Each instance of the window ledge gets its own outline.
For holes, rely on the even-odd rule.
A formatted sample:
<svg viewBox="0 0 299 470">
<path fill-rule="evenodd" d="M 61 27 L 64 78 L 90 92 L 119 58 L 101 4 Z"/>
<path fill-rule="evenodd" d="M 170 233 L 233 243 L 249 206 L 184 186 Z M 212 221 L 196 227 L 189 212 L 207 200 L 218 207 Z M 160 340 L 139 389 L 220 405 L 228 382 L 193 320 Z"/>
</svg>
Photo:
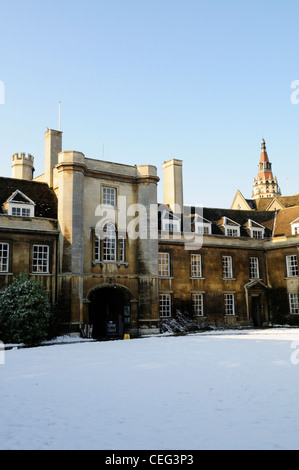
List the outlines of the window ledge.
<svg viewBox="0 0 299 470">
<path fill-rule="evenodd" d="M 127 268 L 129 264 L 128 262 L 117 262 L 118 267 L 119 267 L 123 266 Z"/>
<path fill-rule="evenodd" d="M 189 280 L 190 279 L 196 279 L 205 280 L 205 277 L 197 276 L 190 276 Z"/>
<path fill-rule="evenodd" d="M 98 265 L 102 268 L 104 265 L 111 264 L 109 265 L 113 264 L 117 265 L 119 267 L 123 266 L 127 268 L 129 265 L 129 263 L 128 262 L 118 261 L 104 261 L 92 260 L 92 267 L 96 267 L 94 266 Z"/>
<path fill-rule="evenodd" d="M 52 276 L 52 273 L 49 272 L 45 273 L 36 272 L 32 272 L 28 274 L 31 276 Z"/>
<path fill-rule="evenodd" d="M 223 278 L 222 276 L 222 280 L 227 281 L 236 281 L 236 278 Z"/>
</svg>

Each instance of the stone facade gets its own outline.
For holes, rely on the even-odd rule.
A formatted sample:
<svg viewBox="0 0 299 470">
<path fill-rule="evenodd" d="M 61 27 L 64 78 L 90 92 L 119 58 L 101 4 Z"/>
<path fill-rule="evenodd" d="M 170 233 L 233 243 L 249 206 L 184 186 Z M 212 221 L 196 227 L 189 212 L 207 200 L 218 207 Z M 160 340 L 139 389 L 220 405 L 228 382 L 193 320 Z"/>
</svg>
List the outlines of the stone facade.
<svg viewBox="0 0 299 470">
<path fill-rule="evenodd" d="M 1 214 L 0 221 L 0 253 L 1 257 L 0 268 L 0 291 L 6 288 L 13 278 L 21 272 L 28 272 L 31 276 L 39 279 L 43 284 L 47 292 L 52 303 L 57 301 L 57 258 L 59 231 L 57 224 L 57 220 L 43 217 L 26 217 L 3 214 Z M 38 250 L 42 250 L 42 247 L 47 247 L 47 265 L 43 266 L 37 262 L 36 254 Z"/>
<path fill-rule="evenodd" d="M 4 289 L 18 272 L 25 271 L 42 280 L 52 302 L 60 305 L 64 312 L 62 330 L 71 333 L 90 334 L 95 337 L 137 335 L 160 332 L 160 321 L 172 317 L 183 301 L 191 305 L 198 323 L 221 324 L 250 324 L 261 326 L 271 322 L 267 291 L 272 288 L 285 287 L 290 302 L 284 307 L 292 313 L 299 313 L 298 298 L 299 203 L 295 196 L 287 200 L 277 194 L 269 199 L 263 210 L 258 208 L 259 200 L 248 200 L 238 191 L 231 209 L 209 209 L 183 206 L 182 160 L 173 159 L 163 163 L 164 204 L 157 202 L 157 168 L 151 165 L 127 165 L 88 158 L 80 151 L 62 151 L 62 132 L 48 129 L 45 135 L 45 173 L 33 179 L 33 157 L 13 157 L 13 178 L 1 178 L 0 196 L 2 208 L 0 216 L 0 289 Z"/>
<path fill-rule="evenodd" d="M 216 237 L 212 235 L 203 237 L 208 239 L 203 242 L 202 248 L 195 250 L 185 250 L 181 243 L 161 242 L 159 247 L 163 252 L 167 251 L 170 255 L 171 269 L 170 277 L 160 278 L 160 293 L 169 292 L 172 296 L 172 307 L 180 300 L 195 302 L 195 299 L 200 299 L 200 309 L 197 321 L 211 325 L 232 324 L 252 324 L 252 296 L 259 296 L 260 302 L 260 319 L 255 322 L 260 326 L 268 322 L 269 318 L 266 299 L 267 274 L 264 257 L 264 245 L 262 240 L 258 240 L 248 246 L 248 240 L 236 239 L 225 239 L 221 241 Z M 250 258 L 257 260 L 259 272 L 257 277 L 250 277 Z M 227 260 L 231 260 L 231 273 L 224 273 L 224 264 Z M 226 297 L 233 302 L 231 311 L 226 309 Z M 200 272 L 194 271 L 194 257 L 200 264 Z"/>
</svg>

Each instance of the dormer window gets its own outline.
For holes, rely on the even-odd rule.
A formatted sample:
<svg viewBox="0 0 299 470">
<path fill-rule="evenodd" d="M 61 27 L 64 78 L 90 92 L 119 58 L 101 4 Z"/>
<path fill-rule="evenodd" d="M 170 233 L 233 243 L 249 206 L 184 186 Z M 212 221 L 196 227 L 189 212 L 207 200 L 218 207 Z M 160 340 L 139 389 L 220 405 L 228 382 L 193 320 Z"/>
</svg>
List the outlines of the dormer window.
<svg viewBox="0 0 299 470">
<path fill-rule="evenodd" d="M 237 227 L 232 227 L 228 226 L 225 228 L 226 234 L 226 236 L 234 237 L 238 237 L 239 235 L 239 228 Z"/>
<path fill-rule="evenodd" d="M 162 231 L 171 232 L 180 232 L 180 220 L 177 216 L 172 213 L 167 211 L 163 211 L 162 216 Z"/>
<path fill-rule="evenodd" d="M 222 226 L 223 226 L 225 235 L 231 237 L 239 237 L 240 235 L 240 224 L 232 220 L 227 217 L 223 217 L 223 221 Z"/>
<path fill-rule="evenodd" d="M 34 217 L 34 213 L 35 203 L 29 198 L 19 190 L 16 190 L 4 204 L 4 207 L 8 215 L 16 216 L 29 217 Z"/>
<path fill-rule="evenodd" d="M 299 217 L 292 222 L 291 223 L 291 231 L 292 235 L 299 235 Z"/>
<path fill-rule="evenodd" d="M 257 238 L 261 239 L 264 238 L 264 231 L 263 229 L 259 229 L 253 228 L 251 231 L 251 237 L 253 238 Z"/>
<path fill-rule="evenodd" d="M 247 225 L 248 230 L 249 228 L 251 238 L 263 239 L 264 237 L 265 227 L 250 219 L 249 219 L 246 225 Z"/>
<path fill-rule="evenodd" d="M 207 235 L 212 234 L 212 225 L 210 221 L 204 218 L 198 214 L 196 214 L 194 219 L 194 223 L 195 233 L 203 235 Z"/>
</svg>

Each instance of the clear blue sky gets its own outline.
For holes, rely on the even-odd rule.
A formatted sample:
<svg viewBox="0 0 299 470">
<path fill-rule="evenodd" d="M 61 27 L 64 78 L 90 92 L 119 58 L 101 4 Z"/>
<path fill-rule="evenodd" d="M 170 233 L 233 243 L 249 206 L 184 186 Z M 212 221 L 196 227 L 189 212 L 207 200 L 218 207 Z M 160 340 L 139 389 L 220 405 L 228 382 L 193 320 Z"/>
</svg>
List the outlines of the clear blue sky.
<svg viewBox="0 0 299 470">
<path fill-rule="evenodd" d="M 58 107 L 61 100 L 61 126 L 63 133 L 63 149 L 81 151 L 87 157 L 132 164 L 155 164 L 162 180 L 162 162 L 174 157 L 183 160 L 185 204 L 201 204 L 212 207 L 229 207 L 238 188 L 245 197 L 250 197 L 259 159 L 261 138 L 265 138 L 269 157 L 284 195 L 299 192 L 298 175 L 299 133 L 299 106 L 291 103 L 291 82 L 299 79 L 299 2 L 295 0 L 261 0 L 257 1 L 209 0 L 138 0 L 32 1 L 0 0 L 1 30 L 0 80 L 5 84 L 5 103 L 0 105 L 0 175 L 11 176 L 11 155 L 16 152 L 29 152 L 35 156 L 36 176 L 44 170 L 44 133 L 47 127 L 58 129 Z M 158 197 L 162 203 L 162 181 Z"/>
</svg>

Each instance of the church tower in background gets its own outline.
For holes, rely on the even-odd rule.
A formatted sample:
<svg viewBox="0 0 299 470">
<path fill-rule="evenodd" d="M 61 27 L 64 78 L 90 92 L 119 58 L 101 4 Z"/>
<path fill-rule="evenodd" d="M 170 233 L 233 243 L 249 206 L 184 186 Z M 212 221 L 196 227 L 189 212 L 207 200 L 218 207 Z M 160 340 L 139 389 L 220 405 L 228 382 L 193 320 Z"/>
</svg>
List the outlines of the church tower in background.
<svg viewBox="0 0 299 470">
<path fill-rule="evenodd" d="M 266 144 L 264 139 L 262 139 L 261 144 L 261 152 L 260 161 L 258 167 L 258 173 L 257 178 L 254 178 L 254 182 L 252 195 L 252 199 L 265 198 L 281 196 L 281 192 L 278 184 L 276 176 L 273 176 L 272 169 L 272 165 L 269 161 L 266 148 Z"/>
</svg>

